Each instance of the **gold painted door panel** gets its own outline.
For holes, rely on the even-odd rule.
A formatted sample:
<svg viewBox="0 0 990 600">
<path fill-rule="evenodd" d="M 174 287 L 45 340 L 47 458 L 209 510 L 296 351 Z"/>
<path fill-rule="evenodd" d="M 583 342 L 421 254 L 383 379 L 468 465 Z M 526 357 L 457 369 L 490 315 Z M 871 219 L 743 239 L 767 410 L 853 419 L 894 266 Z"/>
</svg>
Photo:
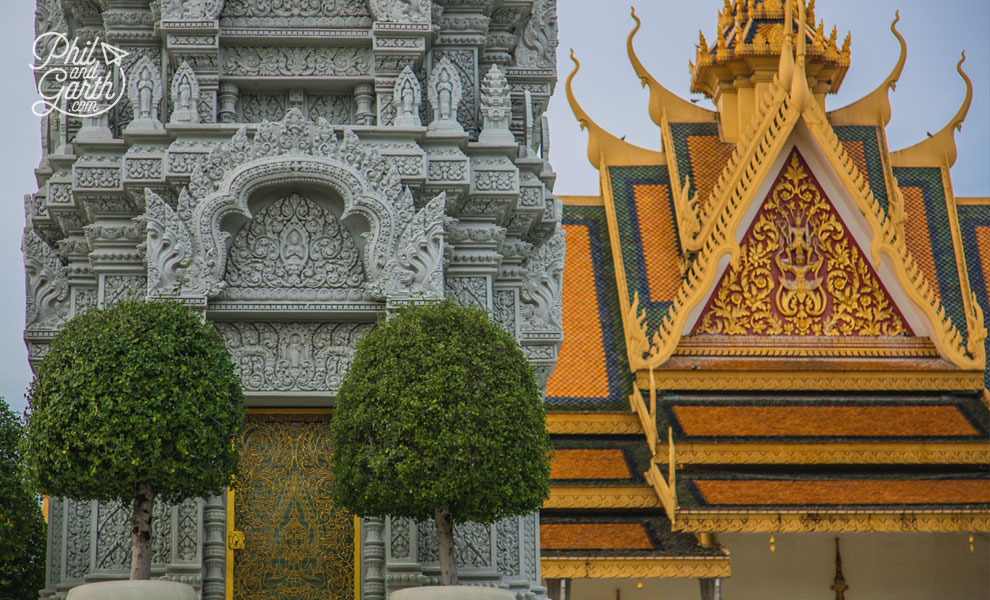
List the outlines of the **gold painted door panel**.
<svg viewBox="0 0 990 600">
<path fill-rule="evenodd" d="M 236 600 L 350 600 L 355 598 L 356 520 L 344 511 L 335 507 L 331 500 L 332 477 L 330 463 L 331 448 L 330 413 L 317 411 L 272 412 L 255 410 L 246 417 L 239 475 L 228 506 L 229 545 L 240 549 L 228 549 L 228 596 Z"/>
</svg>

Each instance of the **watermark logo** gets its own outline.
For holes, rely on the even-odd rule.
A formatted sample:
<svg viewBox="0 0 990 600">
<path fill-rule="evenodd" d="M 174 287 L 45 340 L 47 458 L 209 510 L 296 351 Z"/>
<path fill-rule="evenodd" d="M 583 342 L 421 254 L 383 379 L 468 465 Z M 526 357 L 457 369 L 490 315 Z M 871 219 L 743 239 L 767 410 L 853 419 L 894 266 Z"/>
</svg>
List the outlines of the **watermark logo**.
<svg viewBox="0 0 990 600">
<path fill-rule="evenodd" d="M 98 37 L 80 48 L 78 41 L 58 32 L 48 32 L 37 37 L 32 50 L 36 61 L 30 67 L 37 72 L 37 90 L 42 99 L 34 103 L 32 110 L 36 116 L 42 117 L 56 111 L 72 117 L 94 117 L 109 111 L 123 98 L 126 88 L 126 76 L 120 67 L 121 59 L 129 53 L 103 42 Z"/>
</svg>

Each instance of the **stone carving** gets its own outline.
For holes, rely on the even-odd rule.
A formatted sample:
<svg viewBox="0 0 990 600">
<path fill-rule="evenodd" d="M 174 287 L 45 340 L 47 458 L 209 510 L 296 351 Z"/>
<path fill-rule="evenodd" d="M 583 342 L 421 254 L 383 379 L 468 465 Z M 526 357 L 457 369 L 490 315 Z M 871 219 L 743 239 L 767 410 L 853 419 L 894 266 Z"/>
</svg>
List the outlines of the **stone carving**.
<svg viewBox="0 0 990 600">
<path fill-rule="evenodd" d="M 396 80 L 393 90 L 392 102 L 396 112 L 394 127 L 421 127 L 420 114 L 420 106 L 422 101 L 421 88 L 419 81 L 411 67 L 406 66 Z"/>
<path fill-rule="evenodd" d="M 124 569 L 130 564 L 131 538 L 129 530 L 126 525 L 129 517 L 128 512 L 120 502 L 101 502 L 98 504 L 96 569 Z"/>
<path fill-rule="evenodd" d="M 431 519 L 416 524 L 417 532 L 417 558 L 420 563 L 434 563 L 438 562 L 438 544 L 436 527 L 435 522 Z"/>
<path fill-rule="evenodd" d="M 391 518 L 389 523 L 391 540 L 390 543 L 390 558 L 394 560 L 398 559 L 411 560 L 410 531 L 412 524 L 411 520 L 407 518 Z"/>
<path fill-rule="evenodd" d="M 464 130 L 457 120 L 459 104 L 462 98 L 462 82 L 458 72 L 448 58 L 444 57 L 434 66 L 429 83 L 429 101 L 432 108 L 432 120 L 429 126 L 431 131 L 443 131 L 458 132 Z"/>
<path fill-rule="evenodd" d="M 128 126 L 128 130 L 141 129 L 157 129 L 162 126 L 159 120 L 159 107 L 162 97 L 162 87 L 160 71 L 148 55 L 144 55 L 133 65 L 128 78 L 128 98 L 133 114 L 133 119 Z"/>
<path fill-rule="evenodd" d="M 472 522 L 456 523 L 454 527 L 455 545 L 455 559 L 458 567 L 487 567 L 492 566 L 491 545 L 492 526 Z"/>
<path fill-rule="evenodd" d="M 538 569 L 538 529 L 537 524 L 538 512 L 522 517 L 524 535 L 522 537 L 524 546 L 523 555 L 524 576 L 530 581 L 537 581 Z"/>
<path fill-rule="evenodd" d="M 481 108 L 482 122 L 482 130 L 478 142 L 511 145 L 515 145 L 515 139 L 509 128 L 512 114 L 510 87 L 504 73 L 497 65 L 493 64 L 482 82 Z"/>
<path fill-rule="evenodd" d="M 534 0 L 531 15 L 523 34 L 521 44 L 517 47 L 515 55 L 517 65 L 521 67 L 556 70 L 557 22 L 556 0 Z"/>
<path fill-rule="evenodd" d="M 166 564 L 171 561 L 172 521 L 172 507 L 156 498 L 153 506 L 151 526 L 152 530 L 151 538 L 152 564 Z"/>
<path fill-rule="evenodd" d="M 483 276 L 474 276 L 472 277 L 447 277 L 445 280 L 445 295 L 459 304 L 463 306 L 475 305 L 488 310 L 488 301 L 487 278 Z"/>
<path fill-rule="evenodd" d="M 130 299 L 142 300 L 146 298 L 147 276 L 132 276 L 108 275 L 103 278 L 104 285 L 103 288 L 103 302 L 104 306 L 109 305 L 121 300 Z"/>
<path fill-rule="evenodd" d="M 163 15 L 165 19 L 172 20 L 213 20 L 217 19 L 223 7 L 223 0 L 163 0 L 164 4 Z"/>
<path fill-rule="evenodd" d="M 172 112 L 169 123 L 200 123 L 200 116 L 198 106 L 200 98 L 200 91 L 198 79 L 188 62 L 183 61 L 173 76 L 171 91 Z"/>
<path fill-rule="evenodd" d="M 277 391 L 282 392 L 305 391 L 317 391 L 335 394 L 339 387 L 350 363 L 357 343 L 374 326 L 369 323 L 273 323 L 217 322 L 216 326 L 224 339 L 233 361 L 237 366 L 245 391 Z"/>
<path fill-rule="evenodd" d="M 400 237 L 396 254 L 386 265 L 384 295 L 390 298 L 410 299 L 414 298 L 431 299 L 439 299 L 443 297 L 443 260 L 446 193 L 441 193 L 420 210 L 406 227 Z M 406 194 L 410 193 L 406 187 Z"/>
<path fill-rule="evenodd" d="M 330 17 L 344 17 L 367 16 L 368 10 L 365 0 L 226 0 L 222 14 L 224 18 L 235 17 L 260 18 L 265 17 L 297 18 Z"/>
<path fill-rule="evenodd" d="M 229 76 L 269 76 L 318 77 L 323 78 L 368 76 L 372 74 L 372 53 L 370 48 L 313 46 L 299 47 L 263 47 L 231 46 L 223 48 L 223 72 Z"/>
<path fill-rule="evenodd" d="M 243 94 L 240 98 L 242 118 L 243 122 L 254 123 L 259 123 L 265 121 L 278 121 L 285 115 L 285 100 L 282 95 L 268 94 Z"/>
<path fill-rule="evenodd" d="M 226 276 L 227 286 L 223 294 L 224 298 L 266 298 L 274 296 L 298 299 L 361 299 L 364 295 L 362 288 L 364 277 L 359 251 L 349 232 L 340 224 L 332 213 L 311 200 L 297 194 L 273 202 L 257 212 L 253 220 L 236 235 L 230 250 Z"/>
<path fill-rule="evenodd" d="M 498 570 L 503 576 L 516 577 L 520 576 L 520 549 L 519 522 L 518 518 L 511 518 L 496 523 L 496 544 L 497 550 L 496 557 Z"/>
<path fill-rule="evenodd" d="M 523 331 L 560 331 L 562 327 L 561 305 L 562 279 L 564 263 L 564 230 L 559 230 L 550 239 L 537 249 L 536 253 L 525 265 L 527 275 L 520 290 L 522 325 Z"/>
<path fill-rule="evenodd" d="M 385 523 L 383 519 L 374 517 L 368 517 L 362 520 L 362 527 L 365 533 L 365 538 L 362 544 L 362 563 L 365 573 L 361 592 L 363 600 L 385 600 L 385 542 L 383 538 L 383 531 Z"/>
<path fill-rule="evenodd" d="M 26 274 L 26 328 L 57 329 L 68 318 L 70 306 L 70 293 L 68 279 L 65 268 L 60 259 L 56 250 L 51 247 L 33 230 L 27 229 L 24 233 L 22 244 Z"/>
<path fill-rule="evenodd" d="M 363 144 L 349 128 L 339 142 L 329 123 L 323 118 L 314 123 L 306 120 L 298 109 L 291 109 L 281 123 L 261 123 L 252 141 L 248 139 L 246 127 L 239 130 L 231 140 L 215 147 L 204 162 L 193 171 L 189 187 L 190 193 L 198 202 L 191 229 L 201 256 L 208 267 L 212 286 L 220 282 L 226 266 L 226 245 L 229 235 L 219 227 L 223 217 L 235 213 L 249 219 L 253 216 L 247 206 L 247 189 L 259 176 L 270 182 L 277 177 L 282 181 L 320 181 L 330 186 L 340 195 L 344 205 L 340 220 L 345 223 L 351 215 L 361 215 L 372 229 L 364 234 L 364 268 L 370 289 L 381 289 L 380 277 L 397 241 L 400 223 L 410 223 L 414 214 L 412 197 L 403 193 L 396 165 L 381 156 L 374 146 Z"/>
<path fill-rule="evenodd" d="M 203 575 L 202 600 L 225 600 L 226 590 L 224 581 L 225 577 L 226 555 L 226 510 L 223 496 L 213 496 L 205 500 L 203 514 L 203 538 L 202 553 Z"/>
<path fill-rule="evenodd" d="M 493 310 L 494 321 L 509 333 L 514 336 L 516 335 L 516 307 L 515 294 L 513 290 L 507 290 L 502 289 L 494 291 L 493 296 L 494 312 Z"/>
<path fill-rule="evenodd" d="M 148 295 L 216 295 L 222 288 L 220 282 L 212 283 L 207 280 L 208 265 L 204 260 L 187 225 L 192 215 L 192 198 L 187 189 L 183 188 L 180 194 L 177 210 L 173 210 L 162 198 L 149 189 L 145 191 L 146 215 L 136 218 L 145 224 L 147 233 L 146 252 L 148 271 Z"/>
<path fill-rule="evenodd" d="M 82 577 L 86 574 L 90 566 L 90 545 L 91 539 L 90 530 L 92 519 L 92 505 L 91 501 L 67 500 L 69 508 L 66 534 L 66 563 L 65 568 L 67 577 L 75 578 Z"/>
<path fill-rule="evenodd" d="M 427 0 L 369 0 L 371 11 L 376 21 L 393 22 L 424 22 L 429 23 L 431 19 L 431 2 Z"/>
<path fill-rule="evenodd" d="M 198 516 L 200 500 L 189 498 L 176 507 L 177 517 L 176 545 L 177 551 L 177 560 L 192 561 L 197 558 L 197 549 L 200 529 Z"/>
<path fill-rule="evenodd" d="M 354 120 L 354 101 L 350 95 L 336 94 L 321 94 L 307 96 L 309 118 L 323 118 L 333 124 L 351 124 Z"/>
</svg>

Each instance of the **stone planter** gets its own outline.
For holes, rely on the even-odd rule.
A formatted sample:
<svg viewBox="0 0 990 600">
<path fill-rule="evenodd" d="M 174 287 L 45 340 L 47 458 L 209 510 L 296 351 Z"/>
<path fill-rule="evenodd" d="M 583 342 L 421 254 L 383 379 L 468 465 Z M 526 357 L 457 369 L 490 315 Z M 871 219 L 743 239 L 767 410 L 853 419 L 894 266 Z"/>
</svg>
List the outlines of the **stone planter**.
<svg viewBox="0 0 990 600">
<path fill-rule="evenodd" d="M 388 600 L 515 600 L 515 596 L 511 592 L 497 588 L 474 586 L 426 586 L 422 587 L 407 588 L 393 592 Z"/>
<path fill-rule="evenodd" d="M 197 600 L 196 591 L 190 586 L 183 583 L 157 580 L 137 581 L 124 580 L 86 584 L 71 589 L 66 600 Z"/>
</svg>

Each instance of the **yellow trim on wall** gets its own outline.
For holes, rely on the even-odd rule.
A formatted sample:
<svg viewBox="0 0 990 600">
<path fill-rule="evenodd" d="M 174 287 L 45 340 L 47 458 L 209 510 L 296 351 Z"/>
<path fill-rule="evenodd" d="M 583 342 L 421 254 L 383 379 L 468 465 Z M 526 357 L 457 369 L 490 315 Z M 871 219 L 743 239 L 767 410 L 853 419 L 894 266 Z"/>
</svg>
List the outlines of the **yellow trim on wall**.
<svg viewBox="0 0 990 600">
<path fill-rule="evenodd" d="M 601 195 L 559 195 L 555 197 L 560 200 L 565 206 L 604 206 L 604 201 Z"/>
<path fill-rule="evenodd" d="M 680 370 L 662 370 L 654 372 L 657 389 L 700 390 L 800 390 L 871 391 L 978 391 L 984 388 L 983 373 L 975 371 L 926 372 L 921 371 L 785 371 L 740 370 L 736 371 Z M 649 370 L 639 370 L 637 374 L 637 384 L 640 389 L 649 389 Z"/>
<path fill-rule="evenodd" d="M 233 487 L 227 489 L 226 516 L 226 535 L 224 540 L 224 544 L 226 560 L 225 581 L 226 591 L 226 599 L 233 600 L 233 585 L 234 557 L 233 552 L 228 545 L 228 541 L 234 529 L 234 513 L 235 491 Z"/>
<path fill-rule="evenodd" d="M 547 418 L 547 428 L 550 434 L 560 434 L 583 435 L 591 434 L 608 435 L 631 435 L 642 434 L 643 430 L 637 415 L 630 413 L 548 413 Z"/>
<path fill-rule="evenodd" d="M 579 578 L 710 578 L 729 577 L 731 573 L 729 556 L 705 557 L 601 557 L 597 556 L 541 557 L 541 574 L 543 578 L 552 579 Z"/>
<path fill-rule="evenodd" d="M 355 515 L 354 518 L 354 554 L 355 558 L 354 563 L 354 600 L 361 600 L 360 594 L 361 580 L 361 557 L 360 553 L 361 545 L 361 518 Z"/>
<path fill-rule="evenodd" d="M 819 510 L 811 511 L 806 509 L 790 511 L 756 511 L 736 510 L 730 511 L 678 510 L 678 520 L 672 527 L 674 531 L 727 533 L 731 532 L 786 533 L 811 532 L 990 532 L 990 511 L 914 511 L 910 510 L 888 511 Z"/>
<path fill-rule="evenodd" d="M 820 464 L 980 464 L 990 464 L 990 444 L 986 443 L 753 443 L 694 443 L 680 442 L 677 447 L 677 466 L 707 464 L 799 464 L 803 465 Z M 666 460 L 659 456 L 655 460 Z"/>
<path fill-rule="evenodd" d="M 975 206 L 990 205 L 990 197 L 955 197 L 955 201 L 957 205 L 962 206 Z"/>
</svg>

